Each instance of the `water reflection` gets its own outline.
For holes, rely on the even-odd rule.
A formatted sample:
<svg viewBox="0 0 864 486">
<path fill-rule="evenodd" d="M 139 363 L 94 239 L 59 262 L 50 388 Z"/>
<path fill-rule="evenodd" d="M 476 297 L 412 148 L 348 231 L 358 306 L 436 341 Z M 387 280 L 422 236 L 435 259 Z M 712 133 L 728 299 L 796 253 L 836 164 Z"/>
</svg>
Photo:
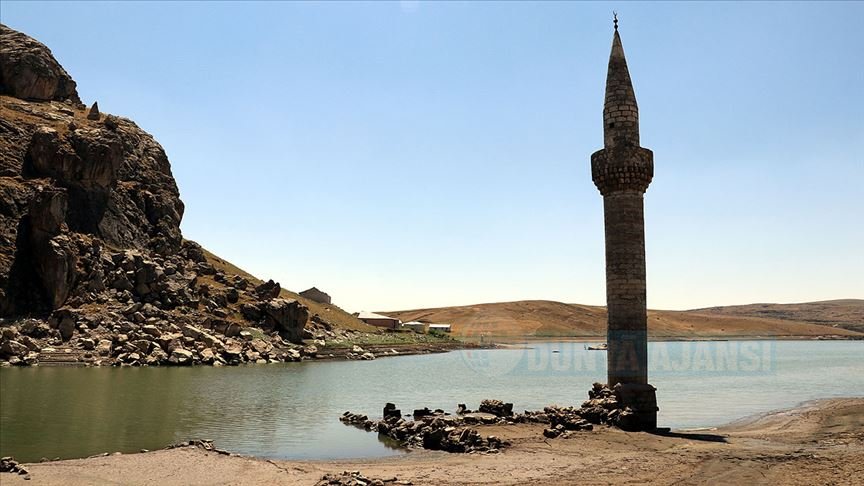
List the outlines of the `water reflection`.
<svg viewBox="0 0 864 486">
<path fill-rule="evenodd" d="M 351 424 L 343 423 L 344 427 L 349 427 L 365 433 L 374 434 L 379 442 L 385 447 L 392 450 L 400 452 L 407 452 L 408 449 L 399 441 L 385 434 L 374 433 L 366 430 L 364 426 L 357 424 Z"/>
<path fill-rule="evenodd" d="M 329 458 L 378 457 L 403 453 L 395 442 L 343 424 L 337 419 L 346 409 L 378 418 L 385 402 L 394 402 L 402 410 L 426 407 L 453 411 L 458 403 L 477 404 L 486 397 L 513 401 L 517 411 L 553 404 L 581 404 L 591 383 L 605 377 L 605 353 L 585 350 L 581 343 L 532 343 L 527 349 L 458 351 L 446 354 L 399 357 L 365 362 L 330 362 L 214 368 L 0 368 L 0 453 L 31 461 L 44 457 L 79 457 L 106 452 L 161 448 L 168 444 L 194 438 L 214 439 L 218 447 L 242 453 L 277 458 Z M 795 405 L 811 398 L 864 395 L 864 342 L 810 342 L 678 343 L 652 343 L 649 351 L 656 361 L 650 380 L 657 386 L 661 425 L 676 427 L 715 426 L 747 415 Z"/>
</svg>

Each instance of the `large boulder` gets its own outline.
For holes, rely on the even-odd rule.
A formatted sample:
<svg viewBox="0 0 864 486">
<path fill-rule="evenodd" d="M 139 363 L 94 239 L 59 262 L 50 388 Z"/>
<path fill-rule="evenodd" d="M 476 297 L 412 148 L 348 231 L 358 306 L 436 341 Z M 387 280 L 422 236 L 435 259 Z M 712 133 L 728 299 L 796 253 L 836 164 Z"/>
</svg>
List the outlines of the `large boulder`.
<svg viewBox="0 0 864 486">
<path fill-rule="evenodd" d="M 492 414 L 498 417 L 508 417 L 513 415 L 513 403 L 506 403 L 499 400 L 487 399 L 482 401 L 478 409 L 479 412 Z"/>
<path fill-rule="evenodd" d="M 260 299 L 265 300 L 272 299 L 278 297 L 281 291 L 281 287 L 279 283 L 275 282 L 271 279 L 255 287 L 255 293 Z"/>
<path fill-rule="evenodd" d="M 78 316 L 76 312 L 69 308 L 62 308 L 55 311 L 51 316 L 49 320 L 49 325 L 59 331 L 61 337 L 64 341 L 68 341 L 73 336 L 78 318 Z"/>
<path fill-rule="evenodd" d="M 175 348 L 171 353 L 170 357 L 168 358 L 168 362 L 175 365 L 191 365 L 193 361 L 193 356 L 194 356 L 192 352 L 182 348 Z"/>
<path fill-rule="evenodd" d="M 101 356 L 105 357 L 111 355 L 112 349 L 112 345 L 113 347 L 112 341 L 105 339 L 100 340 L 95 349 L 96 353 Z"/>
<path fill-rule="evenodd" d="M 76 88 L 76 84 L 69 75 L 55 59 L 50 50 L 44 45 L 26 35 L 0 24 L 0 82 L 0 93 L 24 99 L 39 100 L 70 100 L 80 103 Z"/>
<path fill-rule="evenodd" d="M 262 355 L 267 355 L 272 351 L 273 347 L 271 344 L 261 339 L 253 339 L 250 343 L 250 347 L 256 352 Z"/>
<path fill-rule="evenodd" d="M 294 343 L 298 343 L 302 342 L 303 331 L 308 320 L 309 316 L 308 308 L 296 300 L 279 298 L 270 300 L 261 304 L 261 310 L 265 317 L 265 325 L 273 327 L 281 333 L 285 338 Z"/>
<path fill-rule="evenodd" d="M 36 193 L 30 203 L 30 231 L 29 240 L 32 263 L 37 277 L 41 284 L 49 308 L 55 309 L 63 305 L 75 282 L 77 258 L 77 249 L 67 235 L 61 234 L 67 208 L 66 191 L 59 189 L 49 189 Z"/>
<path fill-rule="evenodd" d="M 25 356 L 29 352 L 28 348 L 24 345 L 16 341 L 12 340 L 5 340 L 0 345 L 0 355 L 7 358 L 13 356 L 17 357 L 21 357 Z"/>
</svg>

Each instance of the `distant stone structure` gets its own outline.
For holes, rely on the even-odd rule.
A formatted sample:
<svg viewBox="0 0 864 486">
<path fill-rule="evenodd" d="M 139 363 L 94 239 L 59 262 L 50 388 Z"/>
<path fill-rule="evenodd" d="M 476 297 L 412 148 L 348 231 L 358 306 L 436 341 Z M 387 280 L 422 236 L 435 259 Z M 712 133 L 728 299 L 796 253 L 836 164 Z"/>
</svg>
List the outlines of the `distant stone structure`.
<svg viewBox="0 0 864 486">
<path fill-rule="evenodd" d="M 320 303 L 331 304 L 331 296 L 315 287 L 299 292 L 299 295 L 310 300 Z"/>
<path fill-rule="evenodd" d="M 655 388 L 648 384 L 647 363 L 647 326 L 643 196 L 653 177 L 653 151 L 640 147 L 638 107 L 617 25 L 616 16 L 614 36 L 608 66 L 603 116 L 604 128 L 604 148 L 591 155 L 592 178 L 604 199 L 607 304 L 608 310 L 608 385 L 615 390 L 621 404 L 634 412 L 631 429 L 648 430 L 656 428 L 656 399 Z"/>
<path fill-rule="evenodd" d="M 362 311 L 356 314 L 358 319 L 370 325 L 383 328 L 392 329 L 398 329 L 402 323 L 400 319 L 370 312 Z"/>
</svg>

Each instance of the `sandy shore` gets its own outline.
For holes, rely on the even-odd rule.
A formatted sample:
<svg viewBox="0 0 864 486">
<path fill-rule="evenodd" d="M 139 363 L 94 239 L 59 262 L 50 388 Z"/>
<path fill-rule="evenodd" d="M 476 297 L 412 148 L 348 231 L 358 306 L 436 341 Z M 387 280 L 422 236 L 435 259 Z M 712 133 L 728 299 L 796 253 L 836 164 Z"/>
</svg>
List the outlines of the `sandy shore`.
<svg viewBox="0 0 864 486">
<path fill-rule="evenodd" d="M 663 434 L 631 433 L 603 427 L 565 439 L 543 439 L 541 425 L 483 426 L 482 433 L 498 435 L 514 444 L 501 454 L 483 455 L 416 451 L 397 458 L 348 461 L 278 461 L 222 455 L 196 448 L 186 448 L 26 465 L 31 479 L 7 473 L 0 475 L 2 485 L 29 484 L 87 485 L 96 484 L 199 485 L 232 484 L 281 484 L 314 485 L 324 474 L 358 470 L 367 477 L 387 480 L 395 478 L 416 485 L 513 484 L 574 484 L 588 482 L 599 484 L 646 483 L 659 484 L 860 484 L 864 475 L 864 397 L 813 402 L 800 407 L 734 423 L 714 430 L 694 432 L 680 431 Z"/>
</svg>

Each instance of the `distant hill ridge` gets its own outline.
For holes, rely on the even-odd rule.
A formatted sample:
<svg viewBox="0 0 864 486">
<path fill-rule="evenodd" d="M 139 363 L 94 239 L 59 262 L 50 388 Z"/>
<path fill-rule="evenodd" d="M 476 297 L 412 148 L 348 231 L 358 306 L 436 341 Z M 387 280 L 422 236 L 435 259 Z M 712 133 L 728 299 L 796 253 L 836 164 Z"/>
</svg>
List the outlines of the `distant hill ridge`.
<svg viewBox="0 0 864 486">
<path fill-rule="evenodd" d="M 740 306 L 717 307 L 684 311 L 648 310 L 649 336 L 654 339 L 779 337 L 814 338 L 821 336 L 864 338 L 864 300 L 847 299 L 799 304 L 755 304 Z M 466 337 L 485 335 L 491 336 L 532 337 L 604 337 L 606 330 L 606 307 L 535 300 L 461 306 L 381 312 L 408 321 L 412 320 L 452 323 L 455 335 Z"/>
<path fill-rule="evenodd" d="M 731 316 L 744 316 L 766 318 L 835 326 L 864 333 L 864 299 L 837 299 L 833 300 L 788 304 L 758 303 L 743 305 L 722 306 L 690 310 L 690 312 Z"/>
</svg>

